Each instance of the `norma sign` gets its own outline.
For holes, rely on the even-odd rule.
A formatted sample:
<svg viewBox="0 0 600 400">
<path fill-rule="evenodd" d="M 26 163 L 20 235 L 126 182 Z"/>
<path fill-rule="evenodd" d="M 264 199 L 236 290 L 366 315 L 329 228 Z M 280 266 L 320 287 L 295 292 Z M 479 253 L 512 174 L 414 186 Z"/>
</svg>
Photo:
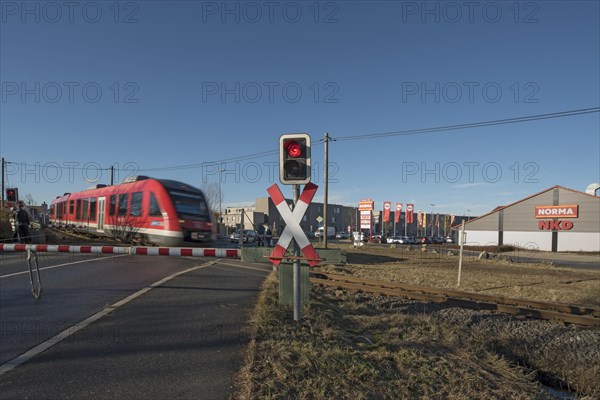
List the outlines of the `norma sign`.
<svg viewBox="0 0 600 400">
<path fill-rule="evenodd" d="M 372 211 L 374 208 L 374 203 L 372 200 L 368 199 L 364 200 L 361 200 L 358 204 L 358 206 L 359 210 Z"/>
<path fill-rule="evenodd" d="M 558 219 L 571 218 L 578 218 L 578 205 L 563 205 L 559 206 L 535 206 L 535 217 L 538 219 L 552 219 L 550 220 L 542 220 L 538 221 L 538 230 L 544 230 L 556 231 L 561 230 L 571 230 L 574 225 L 572 221 L 564 221 Z"/>
<path fill-rule="evenodd" d="M 578 205 L 563 205 L 559 206 L 535 206 L 535 217 L 539 219 L 542 218 L 578 218 Z"/>
</svg>

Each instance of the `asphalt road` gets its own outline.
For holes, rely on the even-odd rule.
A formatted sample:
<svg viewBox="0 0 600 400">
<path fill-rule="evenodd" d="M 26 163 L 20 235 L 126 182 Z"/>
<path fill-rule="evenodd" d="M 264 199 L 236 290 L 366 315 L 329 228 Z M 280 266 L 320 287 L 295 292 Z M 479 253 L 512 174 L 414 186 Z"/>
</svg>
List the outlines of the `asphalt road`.
<svg viewBox="0 0 600 400">
<path fill-rule="evenodd" d="M 96 259 L 91 257 L 69 255 L 67 260 L 47 259 L 41 261 L 44 294 L 40 301 L 33 301 L 23 256 L 2 254 L 0 267 L 0 313 L 2 332 L 0 355 L 0 373 L 11 367 L 16 356 L 41 344 L 51 346 L 0 376 L 0 399 L 124 399 L 214 399 L 228 398 L 231 393 L 233 375 L 241 363 L 241 353 L 248 341 L 244 329 L 248 315 L 253 308 L 262 282 L 272 269 L 215 260 L 167 257 L 123 257 Z M 73 325 L 101 311 L 107 314 L 78 331 Z M 119 307 L 110 306 L 144 288 L 148 291 Z M 148 290 L 149 286 L 167 276 L 187 271 Z M 64 331 L 67 336 L 61 342 L 54 336 Z"/>
</svg>

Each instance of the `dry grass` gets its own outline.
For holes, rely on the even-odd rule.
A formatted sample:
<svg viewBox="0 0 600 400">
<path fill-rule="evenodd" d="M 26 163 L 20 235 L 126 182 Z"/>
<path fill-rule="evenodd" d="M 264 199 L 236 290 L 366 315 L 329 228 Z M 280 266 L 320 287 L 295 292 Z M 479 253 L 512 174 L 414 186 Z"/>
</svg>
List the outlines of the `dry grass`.
<svg viewBox="0 0 600 400">
<path fill-rule="evenodd" d="M 277 275 L 273 274 L 266 280 L 251 323 L 252 340 L 247 352 L 246 364 L 238 376 L 235 399 L 539 399 L 554 398 L 539 381 L 576 391 L 580 399 L 600 399 L 600 336 L 596 330 L 576 330 L 547 322 L 534 320 L 515 320 L 510 317 L 482 313 L 379 296 L 313 287 L 310 306 L 304 309 L 302 323 L 292 322 L 292 311 L 278 306 Z M 517 264 L 471 258 L 464 262 L 461 289 L 476 292 L 495 293 L 510 297 L 596 306 L 600 305 L 600 276 L 596 271 L 561 268 L 545 265 Z M 435 287 L 456 287 L 458 257 L 383 247 L 369 247 L 348 251 L 348 266 L 321 266 L 318 271 Z"/>
<path fill-rule="evenodd" d="M 595 306 L 600 306 L 600 272 L 596 271 L 557 267 L 540 264 L 511 263 L 505 261 L 479 260 L 472 258 L 463 261 L 461 290 L 494 294 L 523 299 Z M 455 288 L 457 283 L 458 267 L 458 257 L 444 254 L 423 253 L 416 251 L 402 251 L 398 249 L 382 247 L 371 247 L 358 250 L 348 250 L 348 265 L 341 269 L 334 266 L 326 266 L 316 269 L 323 272 L 352 274 L 353 276 L 441 288 Z"/>
<path fill-rule="evenodd" d="M 461 331 L 454 325 L 441 322 L 427 314 L 407 314 L 381 305 L 380 298 L 373 298 L 320 288 L 314 288 L 310 308 L 305 308 L 303 321 L 299 324 L 291 320 L 291 311 L 277 306 L 277 282 L 274 273 L 266 282 L 252 321 L 254 338 L 247 354 L 246 364 L 238 378 L 236 399 L 470 399 L 478 398 L 509 399 L 538 399 L 551 398 L 536 381 L 534 374 L 485 346 L 480 338 Z"/>
</svg>

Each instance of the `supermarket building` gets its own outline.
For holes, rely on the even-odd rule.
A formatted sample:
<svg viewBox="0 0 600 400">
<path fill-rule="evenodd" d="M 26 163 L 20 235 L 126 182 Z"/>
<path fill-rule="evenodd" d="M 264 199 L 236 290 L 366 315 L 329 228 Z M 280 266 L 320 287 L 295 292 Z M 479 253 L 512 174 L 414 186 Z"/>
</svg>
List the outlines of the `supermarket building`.
<svg viewBox="0 0 600 400">
<path fill-rule="evenodd" d="M 600 197 L 590 194 L 574 190 L 557 185 L 541 192 L 506 206 L 498 207 L 489 213 L 465 223 L 466 238 L 465 245 L 513 245 L 520 248 L 557 252 L 566 251 L 579 251 L 600 252 Z"/>
</svg>

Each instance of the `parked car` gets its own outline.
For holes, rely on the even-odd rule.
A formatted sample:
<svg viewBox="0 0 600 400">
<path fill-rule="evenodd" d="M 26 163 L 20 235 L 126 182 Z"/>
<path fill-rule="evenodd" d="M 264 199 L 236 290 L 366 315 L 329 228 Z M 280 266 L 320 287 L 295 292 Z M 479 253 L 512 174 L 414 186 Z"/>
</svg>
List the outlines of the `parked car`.
<svg viewBox="0 0 600 400">
<path fill-rule="evenodd" d="M 447 236 L 444 238 L 444 242 L 447 243 L 455 243 L 454 238 L 451 236 Z"/>
<path fill-rule="evenodd" d="M 339 232 L 338 232 L 335 237 L 338 239 L 346 239 L 351 237 L 350 233 L 343 231 Z"/>
<path fill-rule="evenodd" d="M 395 243 L 400 244 L 405 243 L 403 240 L 403 238 L 399 236 L 391 236 L 393 237 L 388 237 L 386 241 L 388 244 Z"/>
<path fill-rule="evenodd" d="M 251 243 L 256 241 L 257 239 L 257 234 L 255 231 L 251 230 L 244 230 L 243 233 L 243 239 L 244 243 Z M 230 235 L 230 241 L 233 242 L 238 242 L 239 240 L 239 232 L 235 232 Z"/>
<path fill-rule="evenodd" d="M 373 235 L 370 241 L 373 243 L 384 243 L 384 238 L 380 235 Z"/>
</svg>

